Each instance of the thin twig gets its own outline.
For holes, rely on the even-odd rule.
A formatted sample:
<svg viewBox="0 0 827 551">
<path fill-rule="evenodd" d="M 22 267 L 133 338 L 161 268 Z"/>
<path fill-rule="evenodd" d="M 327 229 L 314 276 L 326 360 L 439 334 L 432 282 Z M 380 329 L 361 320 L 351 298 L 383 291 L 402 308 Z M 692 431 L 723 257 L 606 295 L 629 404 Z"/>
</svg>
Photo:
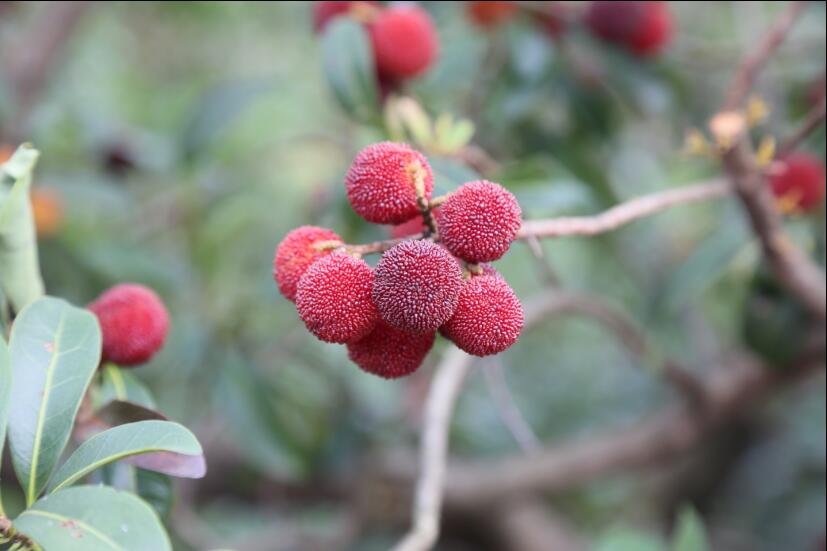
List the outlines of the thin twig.
<svg viewBox="0 0 827 551">
<path fill-rule="evenodd" d="M 745 58 L 740 65 L 730 86 L 724 106 L 724 110 L 733 110 L 738 108 L 743 102 L 753 87 L 759 73 L 784 40 L 806 5 L 805 1 L 796 1 L 790 3 L 786 10 L 766 33 L 758 47 Z"/>
<path fill-rule="evenodd" d="M 495 406 L 504 424 L 522 451 L 528 455 L 539 450 L 541 446 L 540 441 L 516 404 L 504 376 L 502 364 L 496 356 L 489 360 L 483 370 L 486 384 Z"/>
<path fill-rule="evenodd" d="M 801 126 L 790 136 L 782 142 L 778 149 L 777 157 L 782 157 L 796 149 L 802 142 L 824 122 L 827 111 L 827 103 L 823 99 L 819 105 L 809 112 Z"/>
<path fill-rule="evenodd" d="M 730 189 L 726 182 L 714 181 L 655 193 L 630 200 L 595 216 L 581 217 L 568 217 L 524 222 L 517 237 L 524 239 L 531 237 L 589 236 L 609 232 L 629 223 L 678 205 L 702 201 L 723 196 L 729 193 Z"/>
<path fill-rule="evenodd" d="M 438 538 L 444 487 L 450 423 L 458 393 L 473 358 L 456 348 L 451 348 L 438 367 L 427 398 L 420 451 L 420 460 L 421 470 L 417 484 L 412 529 L 398 545 L 394 547 L 394 551 L 427 551 L 432 547 Z"/>
</svg>

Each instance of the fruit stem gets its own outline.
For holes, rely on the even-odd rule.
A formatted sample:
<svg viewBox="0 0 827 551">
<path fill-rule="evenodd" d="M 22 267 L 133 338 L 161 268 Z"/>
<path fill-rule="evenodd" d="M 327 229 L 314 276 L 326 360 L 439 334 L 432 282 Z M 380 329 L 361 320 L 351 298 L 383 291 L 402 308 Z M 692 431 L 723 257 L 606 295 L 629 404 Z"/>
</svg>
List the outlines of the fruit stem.
<svg viewBox="0 0 827 551">
<path fill-rule="evenodd" d="M 410 174 L 413 176 L 413 180 L 417 203 L 426 228 L 425 237 L 437 234 L 437 225 L 432 213 L 432 206 L 425 195 L 425 184 L 426 172 L 419 161 L 414 161 L 409 167 Z"/>
</svg>

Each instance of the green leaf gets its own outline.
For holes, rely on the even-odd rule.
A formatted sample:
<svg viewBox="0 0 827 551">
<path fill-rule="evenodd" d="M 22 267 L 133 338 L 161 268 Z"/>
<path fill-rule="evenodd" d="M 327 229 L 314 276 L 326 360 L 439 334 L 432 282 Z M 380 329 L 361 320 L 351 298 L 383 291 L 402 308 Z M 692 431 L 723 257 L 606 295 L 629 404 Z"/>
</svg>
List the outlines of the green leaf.
<svg viewBox="0 0 827 551">
<path fill-rule="evenodd" d="M 135 476 L 138 495 L 154 508 L 157 513 L 163 518 L 168 517 L 173 505 L 174 492 L 172 478 L 164 474 L 138 469 Z"/>
<path fill-rule="evenodd" d="M 33 170 L 40 153 L 29 144 L 23 144 L 6 163 L 0 166 L 0 288 L 15 311 L 20 311 L 25 305 L 45 294 L 38 259 L 36 234 L 32 209 L 29 196 Z"/>
<path fill-rule="evenodd" d="M 337 18 L 326 27 L 322 39 L 323 62 L 325 73 L 337 99 L 346 112 L 357 120 L 365 122 L 378 122 L 380 118 L 375 71 L 369 38 L 362 25 L 347 18 Z"/>
<path fill-rule="evenodd" d="M 153 509 L 134 495 L 103 486 L 81 486 L 66 489 L 43 498 L 21 514 L 13 523 L 14 528 L 32 539 L 46 551 L 171 551 L 172 547 L 159 518 Z"/>
<path fill-rule="evenodd" d="M 12 332 L 10 346 L 13 377 L 8 431 L 11 454 L 16 473 L 25 494 L 28 505 L 32 504 L 45 486 L 67 443 L 82 399 L 100 360 L 101 348 L 101 334 L 97 320 L 93 314 L 59 299 L 44 297 L 27 306 L 16 319 Z"/>
<path fill-rule="evenodd" d="M 112 364 L 107 364 L 103 367 L 101 383 L 96 396 L 96 406 L 101 407 L 114 400 L 134 403 L 150 409 L 156 409 L 155 401 L 146 386 L 131 373 Z"/>
<path fill-rule="evenodd" d="M 78 448 L 55 473 L 49 485 L 49 492 L 54 492 L 73 484 L 89 473 L 103 466 L 131 456 L 156 452 L 167 452 L 168 454 L 190 456 L 203 466 L 202 449 L 196 438 L 188 429 L 174 422 L 151 420 L 118 426 L 97 434 L 82 444 Z M 195 472 L 203 477 L 203 468 Z"/>
<path fill-rule="evenodd" d="M 640 531 L 627 528 L 618 527 L 610 530 L 597 541 L 594 547 L 595 551 L 663 551 L 664 547 L 660 541 L 652 535 Z"/>
<path fill-rule="evenodd" d="M 12 378 L 8 347 L 4 339 L 0 335 L 0 458 L 2 458 L 4 445 L 7 422 L 7 418 L 9 407 Z M 0 517 L 4 514 L 2 499 L 0 497 Z M 0 461 L 0 469 L 2 469 L 2 461 Z M 3 480 L 0 476 L 0 484 Z"/>
<path fill-rule="evenodd" d="M 709 548 L 706 531 L 702 520 L 693 507 L 684 507 L 680 512 L 678 517 L 676 530 L 673 537 L 672 548 L 673 551 L 708 551 Z"/>
</svg>

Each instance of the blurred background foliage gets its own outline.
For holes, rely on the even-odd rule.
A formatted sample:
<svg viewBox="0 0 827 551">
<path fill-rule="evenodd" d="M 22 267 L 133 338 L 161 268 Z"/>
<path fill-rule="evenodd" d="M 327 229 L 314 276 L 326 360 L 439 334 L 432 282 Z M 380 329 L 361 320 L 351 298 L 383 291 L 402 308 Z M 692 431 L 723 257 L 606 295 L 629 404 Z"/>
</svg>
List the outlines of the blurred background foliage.
<svg viewBox="0 0 827 551">
<path fill-rule="evenodd" d="M 205 445 L 211 470 L 205 482 L 184 484 L 168 520 L 178 548 L 299 549 L 296 533 L 325 537 L 352 520 L 352 500 L 330 489 L 331 481 L 363 478 L 368 458 L 393 452 L 412 457 L 428 378 L 446 343 L 441 342 L 418 373 L 406 380 L 390 382 L 365 375 L 347 361 L 345 348 L 319 343 L 303 329 L 292 304 L 280 297 L 271 277 L 273 249 L 288 230 L 305 223 L 332 227 L 351 243 L 385 238 L 386 229 L 361 222 L 348 208 L 341 179 L 358 149 L 386 137 L 382 128 L 353 121 L 338 106 L 325 75 L 321 39 L 312 32 L 309 2 L 113 2 L 92 5 L 53 66 L 23 128 L 8 128 L 16 109 L 5 77 L 0 73 L 0 140 L 26 139 L 43 152 L 35 183 L 41 211 L 41 260 L 48 292 L 84 305 L 114 282 L 133 281 L 150 285 L 164 297 L 174 319 L 171 337 L 161 355 L 133 374 L 153 389 L 161 410 L 191 427 Z M 498 163 L 490 175 L 518 196 L 527 218 L 594 213 L 629 197 L 718 176 L 717 162 L 680 154 L 687 129 L 700 128 L 719 105 L 735 64 L 783 7 L 783 2 L 670 2 L 678 32 L 664 56 L 644 62 L 596 42 L 579 27 L 568 31 L 564 42 L 599 69 L 599 85 L 584 79 L 571 55 L 530 18 L 518 17 L 492 34 L 470 26 L 460 2 L 422 2 L 435 19 L 442 43 L 438 65 L 407 89 L 427 113 L 467 117 L 477 126 L 472 141 Z M 706 466 L 691 487 L 679 484 L 680 472 L 615 477 L 557 497 L 550 504 L 602 550 L 662 549 L 676 511 L 689 502 L 699 511 L 715 549 L 815 549 L 825 527 L 825 383 L 823 374 L 758 410 L 705 451 Z M 713 356 L 740 343 L 759 265 L 757 251 L 735 203 L 722 202 L 673 210 L 601 238 L 544 240 L 543 249 L 565 287 L 602 296 L 644 327 L 656 354 L 667 354 L 702 373 Z M 634 358 L 608 331 L 588 319 L 561 317 L 546 321 L 504 354 L 479 363 L 460 400 L 452 434 L 453 454 L 469 460 L 520 453 L 492 397 L 490 373 L 503 375 L 517 406 L 542 441 L 549 444 L 631 424 L 675 397 L 647 359 Z M 762 77 L 758 90 L 772 112 L 756 134 L 786 137 L 804 114 L 814 86 L 824 88 L 825 3 L 814 2 Z M 4 2 L 0 17 L 0 62 L 24 55 L 40 39 L 25 32 L 50 4 Z M 525 243 L 518 243 L 497 266 L 525 302 L 543 290 L 545 277 Z M 824 261 L 824 210 L 788 221 L 797 239 Z M 433 155 L 438 190 L 448 190 L 475 176 L 457 157 Z M 346 549 L 385 549 L 403 527 L 369 522 Z M 439 550 L 475 549 L 449 533 Z M 824 157 L 823 128 L 805 146 Z M 777 336 L 771 315 L 749 323 Z"/>
</svg>

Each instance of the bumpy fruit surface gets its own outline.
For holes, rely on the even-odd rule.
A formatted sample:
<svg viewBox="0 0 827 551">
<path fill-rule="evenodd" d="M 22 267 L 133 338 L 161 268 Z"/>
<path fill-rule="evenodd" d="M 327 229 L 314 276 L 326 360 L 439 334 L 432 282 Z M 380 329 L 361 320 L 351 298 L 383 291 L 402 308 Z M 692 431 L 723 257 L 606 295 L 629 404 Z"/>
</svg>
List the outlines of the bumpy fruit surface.
<svg viewBox="0 0 827 551">
<path fill-rule="evenodd" d="M 640 56 L 650 56 L 661 52 L 669 42 L 673 34 L 673 23 L 671 13 L 666 2 L 658 1 L 596 1 L 591 3 L 586 14 L 586 24 L 596 36 L 607 42 L 619 45 Z"/>
<path fill-rule="evenodd" d="M 780 160 L 778 168 L 771 174 L 770 182 L 773 192 L 784 212 L 806 212 L 817 208 L 824 198 L 825 194 L 825 167 L 821 160 L 816 156 L 806 153 L 795 153 L 787 156 Z"/>
<path fill-rule="evenodd" d="M 381 11 L 370 26 L 370 32 L 376 64 L 379 73 L 392 79 L 404 79 L 417 76 L 426 71 L 436 59 L 439 49 L 438 36 L 432 19 L 426 11 L 416 6 L 397 6 Z"/>
<path fill-rule="evenodd" d="M 335 252 L 314 263 L 301 278 L 298 285 L 296 299 L 297 309 L 308 330 L 322 341 L 342 344 L 363 338 L 373 329 L 379 317 L 378 312 L 371 299 L 374 276 L 372 268 L 364 261 L 353 257 L 343 252 Z"/>
<path fill-rule="evenodd" d="M 381 224 L 401 224 L 419 215 L 419 208 L 417 202 L 417 185 L 421 185 L 424 197 L 429 199 L 433 191 L 433 178 L 430 166 L 423 155 L 403 143 L 383 142 L 366 147 L 355 158 L 345 178 L 347 196 L 354 211 L 369 222 Z"/>
<path fill-rule="evenodd" d="M 473 263 L 494 261 L 503 256 L 516 236 L 521 226 L 521 209 L 515 197 L 500 185 L 485 180 L 465 183 L 442 204 L 437 218 L 441 240 L 451 253 L 460 258 Z"/>
<path fill-rule="evenodd" d="M 420 333 L 433 332 L 453 315 L 462 285 L 462 273 L 458 262 L 441 247 L 429 241 L 405 241 L 385 252 L 376 267 L 374 287 L 372 296 L 382 318 L 392 325 L 405 331 Z"/>
<path fill-rule="evenodd" d="M 502 24 L 515 15 L 518 10 L 517 3 L 510 1 L 473 1 L 465 3 L 467 17 L 473 23 L 484 28 L 493 28 Z"/>
<path fill-rule="evenodd" d="M 503 278 L 488 275 L 474 277 L 464 282 L 459 298 L 459 303 L 452 318 L 441 329 L 441 333 L 464 351 L 475 356 L 487 356 L 502 352 L 517 342 L 524 323 L 524 316 L 521 304 L 511 288 Z"/>
<path fill-rule="evenodd" d="M 298 282 L 311 265 L 316 261 L 330 254 L 331 250 L 327 248 L 318 248 L 317 245 L 324 242 L 342 242 L 341 238 L 331 230 L 314 226 L 303 226 L 289 232 L 277 247 L 274 260 L 274 277 L 283 296 L 291 301 L 295 301 Z"/>
<path fill-rule="evenodd" d="M 380 320 L 372 332 L 362 339 L 347 345 L 349 358 L 364 371 L 388 379 L 403 377 L 412 373 L 418 369 L 429 351 L 432 347 L 435 339 L 435 332 L 413 334 L 398 329 Z"/>
<path fill-rule="evenodd" d="M 368 10 L 378 7 L 378 2 L 374 1 L 316 1 L 313 6 L 313 30 L 317 33 L 321 32 L 331 20 L 338 16 L 346 15 L 357 12 L 359 10 Z"/>
<path fill-rule="evenodd" d="M 124 367 L 134 366 L 149 361 L 163 346 L 169 327 L 169 316 L 163 303 L 155 292 L 139 284 L 121 284 L 113 287 L 103 293 L 87 307 L 98 317 L 102 333 L 102 361 L 114 363 Z"/>
</svg>

